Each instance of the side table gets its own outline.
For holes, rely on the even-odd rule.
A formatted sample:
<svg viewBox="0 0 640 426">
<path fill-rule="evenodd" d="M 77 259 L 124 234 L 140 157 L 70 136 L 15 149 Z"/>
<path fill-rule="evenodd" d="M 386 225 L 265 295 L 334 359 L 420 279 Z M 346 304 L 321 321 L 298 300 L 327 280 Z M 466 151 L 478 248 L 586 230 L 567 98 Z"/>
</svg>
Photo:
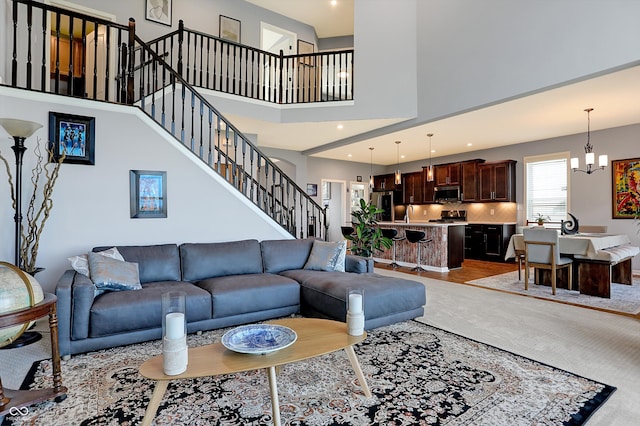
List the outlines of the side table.
<svg viewBox="0 0 640 426">
<path fill-rule="evenodd" d="M 66 398 L 67 387 L 62 386 L 62 381 L 58 340 L 57 316 L 56 305 L 57 297 L 53 294 L 46 293 L 43 301 L 31 307 L 3 314 L 0 314 L 0 328 L 22 324 L 42 317 L 48 314 L 51 339 L 51 345 L 53 369 L 53 387 L 48 389 L 28 390 L 19 390 L 3 389 L 2 384 L 0 379 L 0 416 L 7 414 L 12 414 L 12 409 L 30 405 L 54 398 L 59 402 Z"/>
</svg>

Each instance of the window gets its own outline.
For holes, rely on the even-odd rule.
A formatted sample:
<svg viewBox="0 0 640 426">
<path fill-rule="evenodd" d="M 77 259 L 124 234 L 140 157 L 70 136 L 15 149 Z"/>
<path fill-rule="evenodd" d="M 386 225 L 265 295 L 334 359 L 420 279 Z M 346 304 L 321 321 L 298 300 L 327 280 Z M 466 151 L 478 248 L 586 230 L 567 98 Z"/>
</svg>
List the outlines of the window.
<svg viewBox="0 0 640 426">
<path fill-rule="evenodd" d="M 549 217 L 552 222 L 559 222 L 566 219 L 568 210 L 568 195 L 569 153 L 565 152 L 524 158 L 525 168 L 525 202 L 526 220 L 531 221 L 539 214 Z"/>
</svg>

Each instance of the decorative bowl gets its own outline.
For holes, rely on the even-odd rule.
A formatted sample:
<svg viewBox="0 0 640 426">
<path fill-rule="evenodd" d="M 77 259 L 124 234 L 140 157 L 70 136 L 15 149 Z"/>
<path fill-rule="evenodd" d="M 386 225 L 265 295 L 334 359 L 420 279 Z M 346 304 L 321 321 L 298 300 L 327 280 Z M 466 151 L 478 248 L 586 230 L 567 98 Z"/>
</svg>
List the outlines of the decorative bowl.
<svg viewBox="0 0 640 426">
<path fill-rule="evenodd" d="M 226 348 L 235 352 L 250 354 L 267 354 L 287 347 L 294 343 L 297 339 L 297 335 L 294 330 L 284 326 L 267 324 L 254 324 L 241 326 L 228 331 L 223 336 L 221 342 Z"/>
</svg>

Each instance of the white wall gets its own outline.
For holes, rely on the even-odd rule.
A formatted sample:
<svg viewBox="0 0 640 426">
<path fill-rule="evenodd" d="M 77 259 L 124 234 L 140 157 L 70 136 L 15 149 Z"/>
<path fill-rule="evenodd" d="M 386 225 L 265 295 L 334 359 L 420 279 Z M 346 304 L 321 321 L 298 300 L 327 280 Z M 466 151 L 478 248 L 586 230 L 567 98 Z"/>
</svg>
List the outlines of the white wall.
<svg viewBox="0 0 640 426">
<path fill-rule="evenodd" d="M 44 141 L 48 140 L 48 111 L 54 111 L 95 117 L 95 166 L 70 164 L 63 164 L 54 193 L 54 207 L 42 235 L 37 265 L 47 269 L 37 276 L 45 290 L 52 291 L 58 278 L 68 266 L 67 257 L 86 252 L 96 245 L 112 245 L 226 241 L 254 238 L 260 240 L 292 237 L 273 223 L 242 196 L 238 198 L 236 192 L 220 182 L 220 177 L 199 167 L 185 153 L 187 149 L 174 142 L 162 131 L 157 131 L 149 118 L 132 108 L 101 103 L 92 103 L 0 87 L 0 116 L 36 121 L 45 126 L 27 141 L 28 150 L 25 156 L 23 198 L 28 198 L 32 191 L 28 178 L 34 163 L 33 148 L 38 136 Z M 168 217 L 164 219 L 131 219 L 129 205 L 129 170 L 161 170 L 167 172 Z M 0 259 L 13 262 L 14 222 L 5 170 L 0 167 Z M 3 131 L 0 151 L 9 161 L 13 172 L 13 153 Z"/>
</svg>

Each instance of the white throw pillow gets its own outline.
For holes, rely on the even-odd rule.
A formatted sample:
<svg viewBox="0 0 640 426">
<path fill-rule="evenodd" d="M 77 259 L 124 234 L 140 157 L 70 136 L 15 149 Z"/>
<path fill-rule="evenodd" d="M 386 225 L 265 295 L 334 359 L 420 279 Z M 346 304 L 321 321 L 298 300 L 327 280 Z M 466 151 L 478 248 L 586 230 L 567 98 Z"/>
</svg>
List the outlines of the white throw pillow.
<svg viewBox="0 0 640 426">
<path fill-rule="evenodd" d="M 82 255 L 79 255 L 68 258 L 70 262 L 73 269 L 77 272 L 90 278 L 90 276 L 88 257 L 87 253 Z M 100 252 L 96 253 L 109 258 L 120 260 L 124 262 L 124 259 L 115 246 L 111 248 Z"/>
</svg>

